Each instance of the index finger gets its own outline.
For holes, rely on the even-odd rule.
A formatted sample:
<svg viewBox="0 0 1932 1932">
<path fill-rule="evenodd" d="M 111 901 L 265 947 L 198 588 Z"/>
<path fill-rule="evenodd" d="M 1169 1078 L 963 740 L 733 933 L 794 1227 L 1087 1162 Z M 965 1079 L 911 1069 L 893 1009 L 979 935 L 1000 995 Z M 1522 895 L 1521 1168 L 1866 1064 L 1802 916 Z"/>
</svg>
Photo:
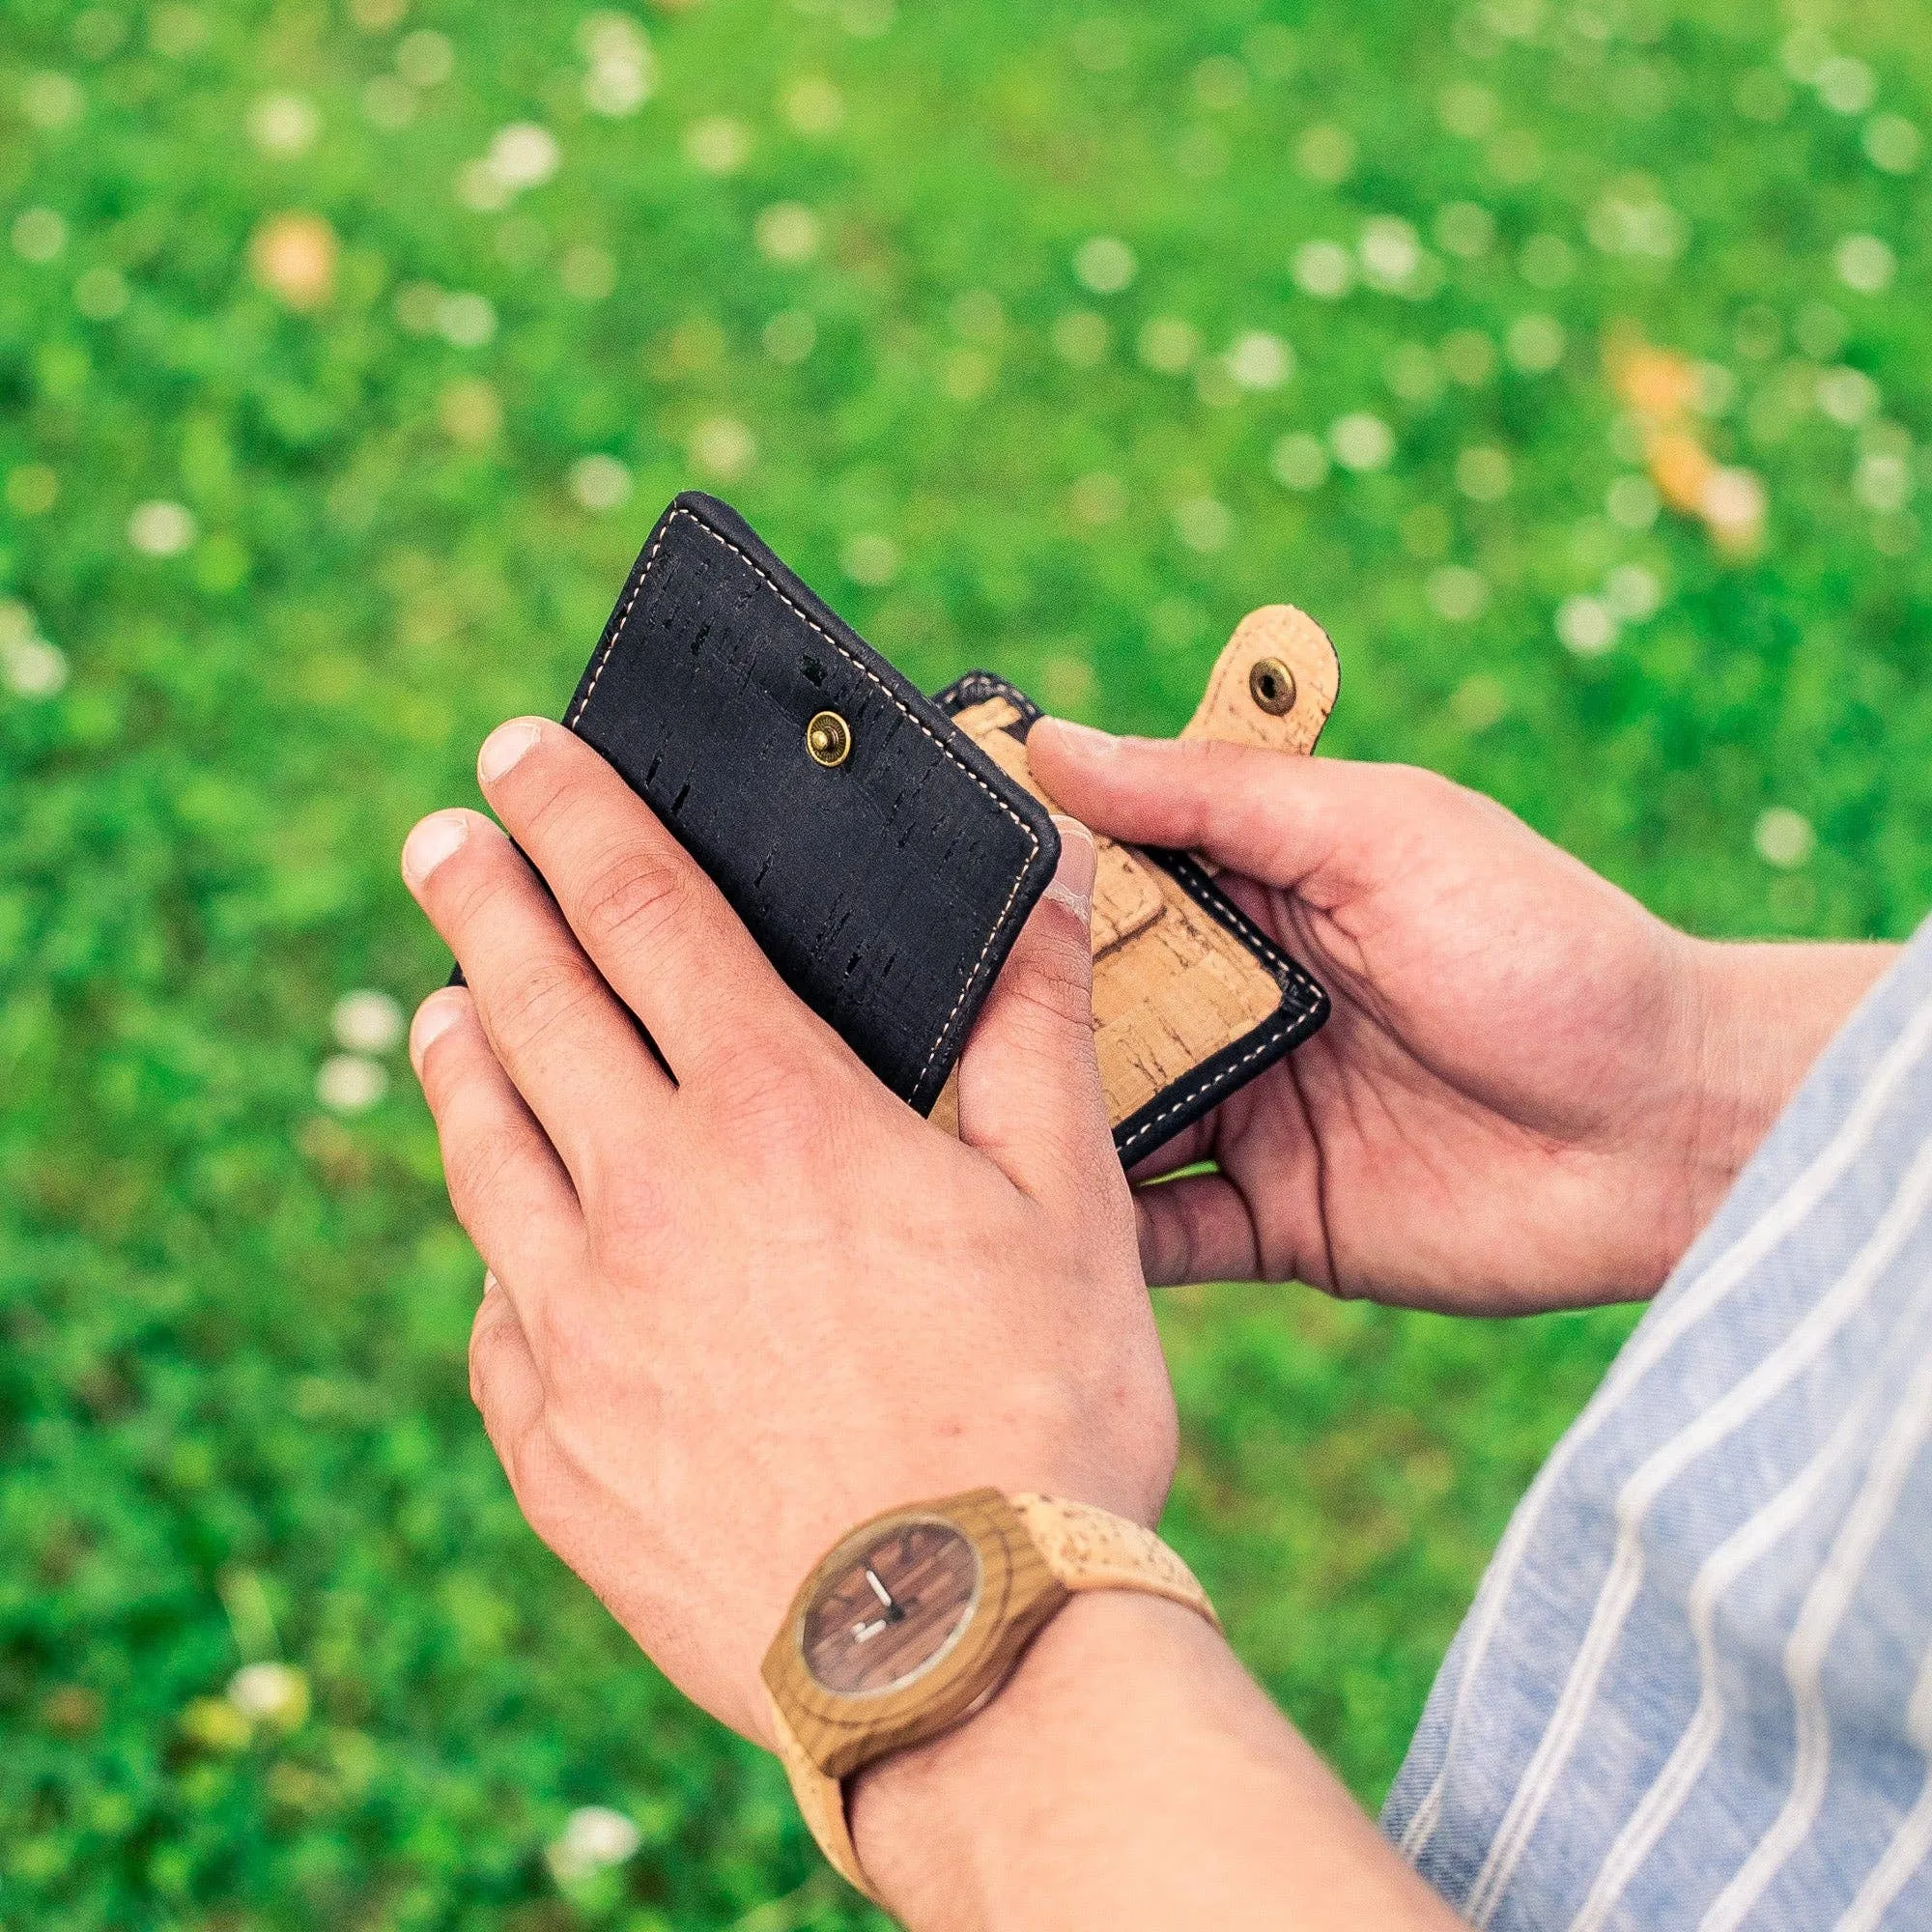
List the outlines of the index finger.
<svg viewBox="0 0 1932 1932">
<path fill-rule="evenodd" d="M 772 1042 L 787 1016 L 805 1013 L 714 883 L 647 805 L 599 753 L 561 724 L 523 718 L 497 727 L 478 753 L 479 781 L 497 814 L 549 885 L 567 923 L 608 983 L 640 1020 L 676 1078 L 688 1080 L 712 1062 Z"/>
</svg>

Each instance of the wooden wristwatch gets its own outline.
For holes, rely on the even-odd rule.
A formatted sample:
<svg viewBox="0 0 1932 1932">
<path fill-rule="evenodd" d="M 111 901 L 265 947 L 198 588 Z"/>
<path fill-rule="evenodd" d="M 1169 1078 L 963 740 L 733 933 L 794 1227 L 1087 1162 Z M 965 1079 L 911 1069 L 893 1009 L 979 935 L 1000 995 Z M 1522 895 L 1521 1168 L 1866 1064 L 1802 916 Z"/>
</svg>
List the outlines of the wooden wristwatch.
<svg viewBox="0 0 1932 1932">
<path fill-rule="evenodd" d="M 799 1590 L 763 1663 L 775 1742 L 806 1821 L 834 1867 L 870 1897 L 848 1827 L 842 1780 L 881 1757 L 936 1737 L 980 1710 L 1006 1683 L 1026 1647 L 1076 1591 L 1131 1589 L 1170 1599 L 1219 1624 L 1207 1597 L 1185 1564 L 1151 1531 L 1092 1506 L 1035 1494 L 1007 1495 L 990 1488 L 887 1511 L 851 1530 L 820 1560 Z"/>
</svg>

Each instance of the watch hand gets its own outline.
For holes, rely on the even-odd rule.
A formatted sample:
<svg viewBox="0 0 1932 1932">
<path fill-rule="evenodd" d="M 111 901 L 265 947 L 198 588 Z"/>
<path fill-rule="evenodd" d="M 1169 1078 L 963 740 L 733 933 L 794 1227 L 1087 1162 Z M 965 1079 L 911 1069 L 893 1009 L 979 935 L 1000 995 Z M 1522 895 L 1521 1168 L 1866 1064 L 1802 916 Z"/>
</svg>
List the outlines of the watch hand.
<svg viewBox="0 0 1932 1932">
<path fill-rule="evenodd" d="M 890 1611 L 894 1606 L 894 1599 L 873 1569 L 868 1566 L 865 1573 L 867 1580 L 882 1605 Z"/>
<path fill-rule="evenodd" d="M 886 1616 L 870 1622 L 855 1622 L 850 1629 L 854 1642 L 865 1643 L 887 1628 L 891 1619 Z"/>
</svg>

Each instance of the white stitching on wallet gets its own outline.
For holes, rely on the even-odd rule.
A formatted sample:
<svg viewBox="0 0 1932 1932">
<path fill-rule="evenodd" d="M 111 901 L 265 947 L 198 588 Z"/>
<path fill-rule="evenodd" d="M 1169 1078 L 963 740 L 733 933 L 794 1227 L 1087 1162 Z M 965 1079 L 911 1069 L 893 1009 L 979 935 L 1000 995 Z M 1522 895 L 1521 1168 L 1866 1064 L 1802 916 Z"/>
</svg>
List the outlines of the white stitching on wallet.
<svg viewBox="0 0 1932 1932">
<path fill-rule="evenodd" d="M 1029 858 L 1018 874 L 975 963 L 925 1057 L 914 1087 L 923 1084 L 1011 913 L 1028 869 L 1039 849 L 1039 838 L 1026 821 L 871 669 L 806 611 L 746 553 L 690 510 L 678 506 L 667 518 L 616 619 L 584 691 L 565 722 L 571 729 L 581 720 L 672 523 L 684 516 L 745 563 L 769 590 L 883 694 L 890 702 L 975 783 L 1021 831 L 1031 847 Z"/>
<path fill-rule="evenodd" d="M 1146 1142 L 1169 1118 L 1204 1100 L 1234 1081 L 1243 1067 L 1272 1048 L 1282 1036 L 1272 1034 L 1210 1080 L 1181 1094 L 1173 1104 L 1146 1122 L 1120 1145 L 1119 1151 L 1124 1162 L 1139 1144 Z M 1291 959 L 1248 923 L 1236 907 L 1225 900 L 1212 911 L 1232 923 L 1241 935 L 1280 958 L 1296 984 L 1311 994 L 1321 991 L 1314 981 Z M 1283 1029 L 1284 1034 L 1306 1017 L 1305 1013 Z M 1187 881 L 1173 873 L 1183 890 L 1190 890 Z"/>
</svg>

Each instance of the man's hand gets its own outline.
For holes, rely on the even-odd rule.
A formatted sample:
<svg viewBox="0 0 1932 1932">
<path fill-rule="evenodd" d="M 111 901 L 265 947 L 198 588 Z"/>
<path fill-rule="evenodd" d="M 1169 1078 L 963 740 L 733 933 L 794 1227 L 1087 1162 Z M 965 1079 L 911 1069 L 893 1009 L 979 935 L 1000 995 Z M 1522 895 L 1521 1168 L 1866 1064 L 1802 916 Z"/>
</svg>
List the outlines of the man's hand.
<svg viewBox="0 0 1932 1932">
<path fill-rule="evenodd" d="M 1045 720 L 1028 737 L 1033 769 L 1049 793 L 1098 830 L 1132 841 L 1199 850 L 1227 868 L 1219 883 L 1329 990 L 1334 1014 L 1316 1037 L 1138 1169 L 1142 1181 L 1205 1159 L 1219 1168 L 1139 1192 L 1142 1255 L 1151 1282 L 1293 1277 L 1338 1293 L 1466 1312 L 1511 1312 L 1641 1296 L 1654 1291 L 1708 1216 L 1822 1044 L 1891 955 L 1884 947 L 1716 947 L 1680 934 L 1489 800 L 1423 770 L 1296 757 L 1216 743 L 1120 739 Z"/>
<path fill-rule="evenodd" d="M 404 848 L 405 878 L 462 963 L 469 987 L 433 994 L 415 1017 L 411 1049 L 438 1124 L 453 1205 L 492 1271 L 471 1344 L 472 1389 L 526 1516 L 684 1690 L 743 1733 L 765 1736 L 758 1664 L 804 1574 L 838 1535 L 883 1507 L 985 1484 L 1079 1497 L 1151 1525 L 1161 1512 L 1177 1455 L 1174 1406 L 1136 1255 L 1132 1205 L 1108 1132 L 1090 1027 L 1091 838 L 1065 823 L 1060 874 L 1024 929 L 959 1065 L 959 1140 L 905 1108 L 782 984 L 721 895 L 653 814 L 589 748 L 558 725 L 519 720 L 494 732 L 478 761 L 484 792 L 529 862 L 486 816 L 453 810 L 422 821 Z"/>
</svg>

